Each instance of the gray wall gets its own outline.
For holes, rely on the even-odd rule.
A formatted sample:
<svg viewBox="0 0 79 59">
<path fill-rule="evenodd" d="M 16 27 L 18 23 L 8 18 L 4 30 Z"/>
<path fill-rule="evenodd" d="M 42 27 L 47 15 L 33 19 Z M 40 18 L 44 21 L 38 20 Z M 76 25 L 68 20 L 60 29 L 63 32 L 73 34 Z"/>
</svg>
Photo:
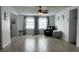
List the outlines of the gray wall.
<svg viewBox="0 0 79 59">
<path fill-rule="evenodd" d="M 24 16 L 22 15 L 18 15 L 19 21 L 19 30 L 23 30 L 23 24 Z"/>
<path fill-rule="evenodd" d="M 49 16 L 49 25 L 55 25 L 55 16 Z"/>
</svg>

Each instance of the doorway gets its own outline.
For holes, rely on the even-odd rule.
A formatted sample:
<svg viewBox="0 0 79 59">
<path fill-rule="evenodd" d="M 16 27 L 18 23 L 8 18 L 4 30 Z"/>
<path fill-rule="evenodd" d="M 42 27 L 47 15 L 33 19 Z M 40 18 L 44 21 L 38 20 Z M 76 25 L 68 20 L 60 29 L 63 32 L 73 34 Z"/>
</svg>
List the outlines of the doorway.
<svg viewBox="0 0 79 59">
<path fill-rule="evenodd" d="M 76 45 L 76 41 L 77 37 L 76 39 L 77 35 L 77 9 L 72 9 L 74 10 L 70 10 L 70 15 L 69 28 L 69 42 L 70 42 L 75 45 Z"/>
<path fill-rule="evenodd" d="M 10 31 L 11 39 L 14 35 L 15 37 L 17 33 L 17 26 L 16 19 L 16 15 L 12 14 L 10 16 Z"/>
</svg>

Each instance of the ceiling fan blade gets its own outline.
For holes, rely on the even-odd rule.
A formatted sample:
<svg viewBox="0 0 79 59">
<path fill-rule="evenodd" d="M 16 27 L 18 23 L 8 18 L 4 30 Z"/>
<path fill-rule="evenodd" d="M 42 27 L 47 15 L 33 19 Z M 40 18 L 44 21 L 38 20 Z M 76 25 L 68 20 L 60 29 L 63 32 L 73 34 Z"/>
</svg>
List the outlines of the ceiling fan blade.
<svg viewBox="0 0 79 59">
<path fill-rule="evenodd" d="M 48 13 L 48 10 L 43 10 L 43 13 L 46 14 Z"/>
<path fill-rule="evenodd" d="M 43 11 L 47 11 L 49 10 L 45 10 Z"/>
</svg>

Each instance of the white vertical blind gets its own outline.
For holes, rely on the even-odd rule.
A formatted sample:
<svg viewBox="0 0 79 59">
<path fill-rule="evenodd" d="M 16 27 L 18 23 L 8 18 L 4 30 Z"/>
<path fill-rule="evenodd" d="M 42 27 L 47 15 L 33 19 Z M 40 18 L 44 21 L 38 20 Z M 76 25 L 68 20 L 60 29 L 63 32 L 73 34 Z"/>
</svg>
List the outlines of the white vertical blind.
<svg viewBox="0 0 79 59">
<path fill-rule="evenodd" d="M 27 17 L 26 20 L 26 29 L 34 29 L 34 17 Z"/>
<path fill-rule="evenodd" d="M 39 17 L 39 29 L 46 29 L 47 27 L 47 18 L 45 17 Z"/>
</svg>

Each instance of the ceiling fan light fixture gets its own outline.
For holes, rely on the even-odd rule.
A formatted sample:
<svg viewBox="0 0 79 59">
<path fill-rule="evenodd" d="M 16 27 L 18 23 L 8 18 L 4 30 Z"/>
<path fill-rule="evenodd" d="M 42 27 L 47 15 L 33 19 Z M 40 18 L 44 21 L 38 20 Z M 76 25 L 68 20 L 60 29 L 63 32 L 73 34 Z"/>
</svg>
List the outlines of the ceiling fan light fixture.
<svg viewBox="0 0 79 59">
<path fill-rule="evenodd" d="M 40 13 L 42 13 L 42 10 L 40 9 L 37 11 Z"/>
<path fill-rule="evenodd" d="M 48 12 L 48 10 L 43 10 L 41 6 L 40 5 L 38 11 L 38 15 L 40 15 L 40 16 L 44 14 L 47 14 Z"/>
<path fill-rule="evenodd" d="M 39 12 L 38 15 L 41 16 L 44 14 Z"/>
</svg>

